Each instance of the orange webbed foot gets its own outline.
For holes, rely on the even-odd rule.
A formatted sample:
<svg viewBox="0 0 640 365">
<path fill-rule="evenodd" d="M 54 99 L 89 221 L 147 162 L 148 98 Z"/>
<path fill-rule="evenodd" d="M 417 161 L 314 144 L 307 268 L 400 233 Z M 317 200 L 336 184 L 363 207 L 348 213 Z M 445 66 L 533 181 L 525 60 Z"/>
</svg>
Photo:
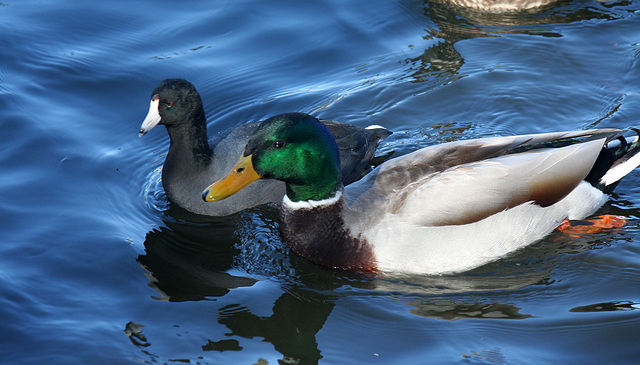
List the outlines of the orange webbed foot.
<svg viewBox="0 0 640 365">
<path fill-rule="evenodd" d="M 584 220 L 571 222 L 565 219 L 556 229 L 561 232 L 569 236 L 576 238 L 583 234 L 588 234 L 599 233 L 607 229 L 623 227 L 626 223 L 626 218 L 622 216 L 612 215 L 605 214 Z"/>
</svg>

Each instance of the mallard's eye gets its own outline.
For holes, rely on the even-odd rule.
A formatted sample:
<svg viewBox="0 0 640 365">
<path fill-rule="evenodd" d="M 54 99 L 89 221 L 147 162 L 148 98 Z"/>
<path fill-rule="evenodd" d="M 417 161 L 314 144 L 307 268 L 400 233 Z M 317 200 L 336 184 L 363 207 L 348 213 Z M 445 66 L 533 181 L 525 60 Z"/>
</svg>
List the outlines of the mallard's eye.
<svg viewBox="0 0 640 365">
<path fill-rule="evenodd" d="M 284 147 L 285 146 L 285 142 L 281 140 L 278 140 L 274 142 L 273 147 L 277 149 L 280 149 Z"/>
</svg>

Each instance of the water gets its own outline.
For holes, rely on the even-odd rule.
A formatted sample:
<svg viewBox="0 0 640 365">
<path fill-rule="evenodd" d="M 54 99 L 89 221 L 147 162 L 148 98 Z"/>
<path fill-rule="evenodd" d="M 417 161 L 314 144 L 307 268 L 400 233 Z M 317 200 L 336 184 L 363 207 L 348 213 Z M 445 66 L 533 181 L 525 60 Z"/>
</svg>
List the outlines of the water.
<svg viewBox="0 0 640 365">
<path fill-rule="evenodd" d="M 210 131 L 288 111 L 301 111 L 362 126 L 379 123 L 396 132 L 381 147 L 381 153 L 403 154 L 427 145 L 466 138 L 600 127 L 625 127 L 640 124 L 640 1 L 563 1 L 543 10 L 504 15 L 456 12 L 433 1 L 330 1 L 314 4 L 286 2 L 136 1 L 99 2 L 6 0 L 1 3 L 0 136 L 0 363 L 137 363 L 254 364 L 468 363 L 472 364 L 631 363 L 639 359 L 640 311 L 640 171 L 626 177 L 602 212 L 627 216 L 627 226 L 577 238 L 557 234 L 498 262 L 456 276 L 371 278 L 322 269 L 288 252 L 277 233 L 276 209 L 264 207 L 221 219 L 198 218 L 167 203 L 158 175 L 169 143 L 162 127 L 139 139 L 136 132 L 147 111 L 150 93 L 164 77 L 181 77 L 192 81 L 203 95 Z"/>
</svg>

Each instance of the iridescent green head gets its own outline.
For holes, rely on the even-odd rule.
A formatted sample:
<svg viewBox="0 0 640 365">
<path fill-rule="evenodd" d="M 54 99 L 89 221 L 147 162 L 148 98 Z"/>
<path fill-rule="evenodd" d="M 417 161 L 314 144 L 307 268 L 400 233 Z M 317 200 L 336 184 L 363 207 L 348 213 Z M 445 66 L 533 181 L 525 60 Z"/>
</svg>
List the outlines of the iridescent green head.
<svg viewBox="0 0 640 365">
<path fill-rule="evenodd" d="M 334 137 L 328 129 L 314 117 L 301 113 L 289 113 L 274 116 L 264 121 L 249 140 L 243 156 L 230 174 L 217 181 L 204 191 L 203 198 L 208 201 L 221 200 L 231 195 L 259 178 L 271 178 L 286 182 L 288 198 L 293 201 L 320 200 L 332 197 L 341 186 L 340 176 L 339 153 Z"/>
<path fill-rule="evenodd" d="M 339 152 L 334 137 L 328 129 L 314 117 L 301 113 L 291 113 L 274 116 L 264 121 L 248 143 L 244 153 L 245 156 L 252 155 L 253 165 L 257 173 L 267 178 L 279 179 L 287 184 L 287 195 L 292 201 L 309 200 L 318 200 L 331 197 L 339 187 L 340 181 Z"/>
</svg>

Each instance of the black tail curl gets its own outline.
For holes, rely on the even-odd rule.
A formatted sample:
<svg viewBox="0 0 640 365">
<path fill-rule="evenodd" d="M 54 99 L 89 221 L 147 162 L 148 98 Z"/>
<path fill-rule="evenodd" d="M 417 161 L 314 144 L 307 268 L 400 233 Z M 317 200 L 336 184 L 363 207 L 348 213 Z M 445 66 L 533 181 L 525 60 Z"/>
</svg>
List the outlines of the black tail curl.
<svg viewBox="0 0 640 365">
<path fill-rule="evenodd" d="M 640 130 L 636 128 L 628 128 L 637 135 L 628 139 L 621 135 L 607 142 L 600 153 L 591 170 L 585 178 L 585 180 L 595 187 L 607 194 L 611 193 L 619 183 L 619 180 L 615 182 L 605 185 L 602 180 L 603 176 L 612 169 L 625 163 L 640 152 Z M 613 143 L 617 141 L 620 143 Z"/>
</svg>

